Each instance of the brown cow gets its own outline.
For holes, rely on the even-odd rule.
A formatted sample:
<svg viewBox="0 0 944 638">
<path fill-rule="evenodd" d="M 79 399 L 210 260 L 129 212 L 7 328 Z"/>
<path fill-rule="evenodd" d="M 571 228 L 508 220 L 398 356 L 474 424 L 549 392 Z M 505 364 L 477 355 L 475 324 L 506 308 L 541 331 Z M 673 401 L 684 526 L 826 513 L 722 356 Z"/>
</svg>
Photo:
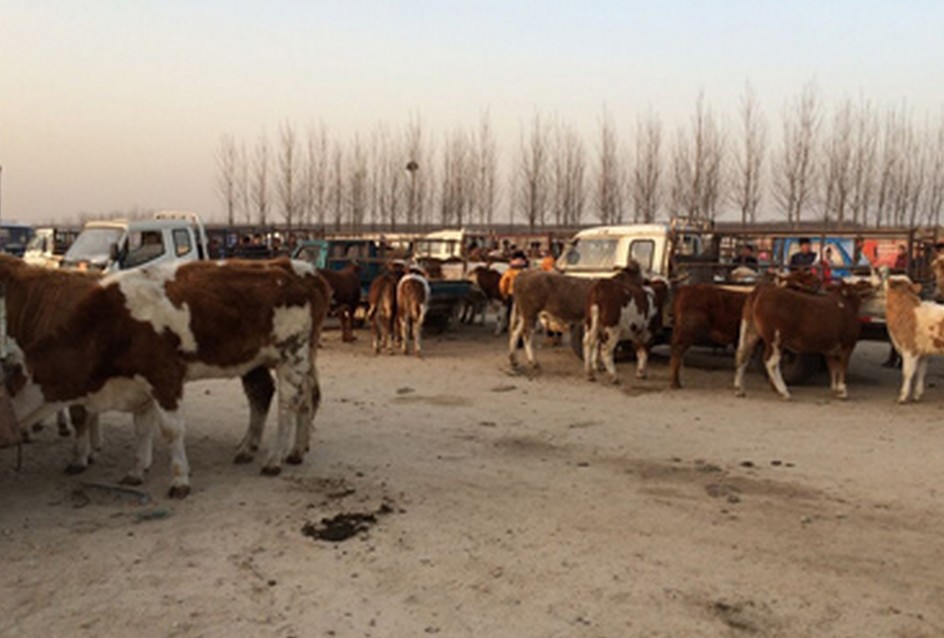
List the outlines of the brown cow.
<svg viewBox="0 0 944 638">
<path fill-rule="evenodd" d="M 360 304 L 361 296 L 360 274 L 362 269 L 355 263 L 351 263 L 341 270 L 319 269 L 319 273 L 326 279 L 333 292 L 333 308 L 337 314 L 341 325 L 343 342 L 352 342 L 356 340 L 353 332 L 353 322 L 354 314 Z"/>
<path fill-rule="evenodd" d="M 920 400 L 924 392 L 928 356 L 944 354 L 944 305 L 929 301 L 922 301 L 919 296 L 920 285 L 913 284 L 907 276 L 892 276 L 885 282 L 887 327 L 894 348 L 900 353 L 902 361 L 902 383 L 898 399 L 898 403 L 905 403 L 912 397 L 912 384 L 914 401 Z"/>
<path fill-rule="evenodd" d="M 502 275 L 499 271 L 485 266 L 478 266 L 468 275 L 473 284 L 470 296 L 463 311 L 462 321 L 466 323 L 473 323 L 476 315 L 481 312 L 481 322 L 484 326 L 486 312 L 490 307 L 495 308 L 496 316 L 496 322 L 495 335 L 499 335 L 507 322 L 507 317 L 503 317 L 502 310 L 504 304 L 499 285 Z"/>
<path fill-rule="evenodd" d="M 790 395 L 780 371 L 780 362 L 784 348 L 798 354 L 812 353 L 825 355 L 831 376 L 831 388 L 838 398 L 848 398 L 845 377 L 849 359 L 858 339 L 860 330 L 859 309 L 863 298 L 875 290 L 870 282 L 860 282 L 853 285 L 840 282 L 825 294 L 815 295 L 789 288 L 766 285 L 759 286 L 750 293 L 744 303 L 739 344 L 736 357 L 735 389 L 738 396 L 744 396 L 744 372 L 758 342 L 764 341 L 764 362 L 771 382 L 777 392 L 786 400 Z"/>
<path fill-rule="evenodd" d="M 582 322 L 586 315 L 588 293 L 595 279 L 570 277 L 554 272 L 524 270 L 514 281 L 513 303 L 509 325 L 509 360 L 512 367 L 517 367 L 516 347 L 520 338 L 523 342 L 528 361 L 533 369 L 540 368 L 534 357 L 533 344 L 533 332 L 536 322 L 542 317 L 559 328 L 565 328 Z"/>
<path fill-rule="evenodd" d="M 405 273 L 404 264 L 395 262 L 390 264 L 385 272 L 375 278 L 371 283 L 368 295 L 369 308 L 367 314 L 367 319 L 371 326 L 372 332 L 372 344 L 375 354 L 379 354 L 382 346 L 387 349 L 388 353 L 393 354 L 393 341 L 398 339 L 399 332 L 396 327 L 397 317 L 397 285 L 400 279 Z"/>
<path fill-rule="evenodd" d="M 733 345 L 737 343 L 742 318 L 742 311 L 748 291 L 732 290 L 709 284 L 693 284 L 677 289 L 673 301 L 671 350 L 670 367 L 670 388 L 681 388 L 680 371 L 685 353 L 695 344 L 709 343 L 720 346 Z"/>
<path fill-rule="evenodd" d="M 709 344 L 718 346 L 737 345 L 744 303 L 749 289 L 740 290 L 709 284 L 693 284 L 678 288 L 673 301 L 670 370 L 670 388 L 681 388 L 680 373 L 685 353 L 695 344 Z M 773 281 L 779 286 L 814 293 L 821 287 L 821 280 L 810 269 L 800 269 L 785 275 L 775 275 Z"/>
<path fill-rule="evenodd" d="M 415 354 L 422 358 L 422 341 L 421 337 L 423 325 L 428 309 L 431 293 L 429 282 L 424 276 L 417 271 L 412 271 L 401 278 L 397 284 L 396 299 L 397 311 L 399 322 L 402 352 L 407 355 L 411 333 L 414 343 Z"/>
<path fill-rule="evenodd" d="M 171 496 L 182 497 L 190 492 L 189 469 L 183 437 L 184 425 L 180 407 L 186 380 L 237 376 L 261 366 L 275 368 L 279 392 L 279 430 L 262 472 L 277 475 L 286 456 L 302 457 L 307 447 L 311 424 L 321 399 L 315 364 L 317 336 L 330 302 L 330 288 L 309 264 L 279 260 L 270 267 L 221 262 L 199 262 L 159 265 L 105 277 L 63 315 L 61 329 L 27 344 L 14 344 L 14 356 L 5 368 L 5 383 L 11 393 L 14 412 L 21 426 L 28 427 L 63 405 L 82 404 L 97 412 L 114 410 L 134 412 L 140 431 L 151 431 L 157 424 L 171 444 L 172 474 Z M 30 287 L 20 268 L 11 268 L 0 273 L 0 280 L 10 293 Z"/>
<path fill-rule="evenodd" d="M 619 341 L 633 341 L 637 359 L 637 378 L 646 378 L 647 372 L 648 352 L 662 327 L 661 316 L 668 289 L 664 281 L 643 282 L 638 264 L 634 262 L 611 279 L 598 280 L 589 289 L 583 342 L 584 364 L 588 380 L 594 381 L 600 355 L 613 383 L 619 382 L 614 363 L 614 353 Z"/>
</svg>

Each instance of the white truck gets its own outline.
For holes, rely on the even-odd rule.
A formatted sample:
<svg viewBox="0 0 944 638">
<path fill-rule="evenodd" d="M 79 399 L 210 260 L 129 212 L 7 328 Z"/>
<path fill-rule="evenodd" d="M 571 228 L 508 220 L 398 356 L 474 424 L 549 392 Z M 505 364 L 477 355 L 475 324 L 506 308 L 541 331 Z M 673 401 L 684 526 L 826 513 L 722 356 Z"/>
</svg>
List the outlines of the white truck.
<svg viewBox="0 0 944 638">
<path fill-rule="evenodd" d="M 124 219 L 93 221 L 88 222 L 62 259 L 61 267 L 103 272 L 107 273 L 166 262 L 190 261 L 208 258 L 208 241 L 203 223 L 195 213 L 174 211 L 161 211 L 151 219 L 128 220 Z"/>
</svg>

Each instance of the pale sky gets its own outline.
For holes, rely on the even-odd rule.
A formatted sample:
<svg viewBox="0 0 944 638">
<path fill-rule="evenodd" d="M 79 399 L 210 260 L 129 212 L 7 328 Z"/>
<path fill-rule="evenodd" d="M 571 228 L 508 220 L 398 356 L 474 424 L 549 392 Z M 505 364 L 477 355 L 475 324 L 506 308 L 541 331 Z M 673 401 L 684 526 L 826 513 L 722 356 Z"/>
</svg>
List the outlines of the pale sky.
<svg viewBox="0 0 944 638">
<path fill-rule="evenodd" d="M 165 208 L 193 210 L 212 220 L 222 218 L 216 187 L 215 153 L 223 133 L 252 145 L 263 130 L 271 136 L 287 120 L 301 130 L 322 120 L 335 137 L 367 132 L 381 120 L 399 127 L 417 112 L 433 137 L 477 122 L 480 112 L 488 107 L 504 154 L 516 148 L 519 124 L 536 111 L 562 118 L 591 134 L 605 104 L 623 137 L 630 137 L 638 115 L 652 108 L 671 129 L 686 121 L 701 90 L 714 112 L 733 120 L 746 81 L 754 86 L 776 143 L 783 104 L 813 79 L 827 105 L 862 94 L 881 106 L 906 102 L 920 118 L 944 107 L 944 3 L 937 1 L 648 1 L 516 2 L 512 0 L 377 2 L 365 1 L 87 1 L 5 0 L 0 3 L 0 149 L 2 218 L 28 221 L 71 219 L 78 214 Z"/>
</svg>

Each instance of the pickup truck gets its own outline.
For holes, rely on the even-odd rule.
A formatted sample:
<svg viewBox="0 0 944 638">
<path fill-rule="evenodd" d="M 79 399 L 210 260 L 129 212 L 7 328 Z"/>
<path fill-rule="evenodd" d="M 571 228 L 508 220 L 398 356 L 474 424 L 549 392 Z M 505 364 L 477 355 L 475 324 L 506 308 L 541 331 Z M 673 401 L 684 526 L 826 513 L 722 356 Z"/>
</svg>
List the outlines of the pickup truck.
<svg viewBox="0 0 944 638">
<path fill-rule="evenodd" d="M 200 217 L 193 213 L 170 211 L 158 212 L 152 219 L 129 220 L 124 219 L 91 221 L 86 224 L 62 259 L 62 267 L 109 273 L 159 263 L 208 259 L 208 246 L 206 232 Z"/>
</svg>

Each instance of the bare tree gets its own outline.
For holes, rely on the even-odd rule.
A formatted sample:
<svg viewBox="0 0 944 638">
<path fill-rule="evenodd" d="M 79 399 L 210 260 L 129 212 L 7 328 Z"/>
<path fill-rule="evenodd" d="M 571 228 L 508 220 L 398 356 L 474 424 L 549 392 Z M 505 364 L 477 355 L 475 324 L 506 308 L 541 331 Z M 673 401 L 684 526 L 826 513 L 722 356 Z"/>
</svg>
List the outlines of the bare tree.
<svg viewBox="0 0 944 638">
<path fill-rule="evenodd" d="M 393 136 L 385 125 L 381 125 L 375 130 L 374 143 L 374 171 L 373 188 L 377 221 L 387 225 L 391 230 L 395 230 L 404 209 L 408 172 L 404 170 L 404 150 L 399 138 Z"/>
<path fill-rule="evenodd" d="M 704 94 L 700 93 L 696 102 L 696 110 L 691 122 L 690 134 L 681 128 L 678 133 L 672 160 L 672 184 L 671 191 L 674 213 L 681 212 L 692 220 L 715 219 L 723 194 L 725 138 L 719 124 L 705 103 Z"/>
<path fill-rule="evenodd" d="M 427 152 L 421 119 L 417 115 L 412 117 L 406 128 L 405 137 L 405 145 L 407 152 L 403 167 L 408 174 L 407 199 L 407 211 L 406 220 L 408 225 L 420 224 L 425 223 L 427 200 L 431 174 L 431 163 L 426 159 Z"/>
<path fill-rule="evenodd" d="M 299 188 L 300 157 L 296 132 L 293 125 L 289 122 L 285 122 L 280 128 L 280 142 L 278 158 L 278 170 L 276 184 L 276 190 L 282 209 L 282 216 L 289 229 L 296 223 L 300 207 Z"/>
<path fill-rule="evenodd" d="M 367 155 L 365 148 L 358 135 L 355 135 L 348 158 L 349 163 L 347 173 L 348 182 L 346 207 L 348 212 L 349 222 L 353 230 L 358 231 L 362 228 L 366 218 L 369 201 L 369 194 L 370 188 Z"/>
<path fill-rule="evenodd" d="M 475 180 L 472 197 L 475 217 L 480 224 L 493 224 L 494 214 L 499 202 L 500 194 L 498 187 L 498 156 L 497 147 L 491 125 L 489 113 L 486 109 L 481 115 L 475 141 L 475 153 L 474 160 Z"/>
<path fill-rule="evenodd" d="M 938 121 L 929 138 L 929 167 L 926 200 L 927 215 L 925 223 L 929 226 L 941 226 L 941 214 L 944 209 L 944 110 L 938 115 Z"/>
<path fill-rule="evenodd" d="M 218 170 L 217 185 L 218 193 L 223 204 L 227 222 L 230 226 L 234 224 L 236 211 L 239 204 L 239 152 L 235 140 L 232 135 L 223 135 L 220 139 L 217 154 L 217 164 Z"/>
<path fill-rule="evenodd" d="M 454 225 L 461 227 L 467 220 L 470 208 L 475 176 L 472 151 L 468 136 L 460 129 L 456 129 L 445 141 L 443 147 L 439 197 L 440 223 L 447 226 Z"/>
<path fill-rule="evenodd" d="M 335 230 L 340 230 L 343 224 L 345 215 L 345 182 L 344 159 L 343 149 L 338 141 L 334 142 L 331 163 L 329 171 L 329 189 L 328 193 L 329 205 L 334 222 Z"/>
<path fill-rule="evenodd" d="M 801 94 L 787 108 L 784 114 L 782 146 L 774 168 L 773 195 L 790 223 L 799 223 L 805 210 L 811 205 L 816 188 L 817 166 L 815 152 L 820 123 L 820 107 L 815 85 L 811 82 L 803 87 Z"/>
<path fill-rule="evenodd" d="M 246 223 L 251 223 L 253 208 L 251 193 L 252 187 L 252 181 L 250 171 L 251 159 L 244 144 L 241 144 L 239 155 L 238 200 L 240 213 L 239 218 Z"/>
<path fill-rule="evenodd" d="M 732 192 L 734 203 L 741 212 L 741 224 L 756 223 L 757 212 L 762 198 L 763 190 L 762 185 L 764 162 L 766 151 L 766 124 L 761 113 L 752 87 L 748 84 L 741 98 L 740 111 L 740 143 L 735 155 L 735 169 Z"/>
<path fill-rule="evenodd" d="M 840 224 L 845 222 L 852 190 L 853 166 L 853 109 L 851 101 L 846 100 L 834 115 L 828 139 L 825 145 L 822 171 L 824 190 L 824 221 L 834 220 Z"/>
<path fill-rule="evenodd" d="M 634 208 L 634 222 L 654 222 L 661 206 L 662 144 L 662 123 L 651 110 L 646 118 L 637 120 L 637 128 L 634 164 L 632 174 L 632 196 Z"/>
<path fill-rule="evenodd" d="M 316 128 L 309 129 L 306 140 L 303 176 L 299 201 L 301 216 L 305 225 L 310 226 L 315 223 L 323 226 L 325 222 L 325 211 L 327 204 L 328 178 L 330 155 L 329 141 L 325 125 L 322 123 Z"/>
<path fill-rule="evenodd" d="M 597 168 L 595 178 L 595 203 L 601 223 L 606 224 L 616 224 L 622 222 L 622 213 L 624 198 L 624 182 L 619 153 L 619 147 L 616 129 L 608 112 L 604 109 L 599 122 L 599 143 Z"/>
<path fill-rule="evenodd" d="M 268 142 L 266 136 L 262 133 L 255 147 L 253 157 L 253 173 L 251 189 L 251 196 L 256 216 L 257 223 L 262 226 L 267 225 L 270 200 L 269 184 L 270 180 L 269 173 L 270 163 Z"/>
<path fill-rule="evenodd" d="M 554 220 L 556 225 L 573 226 L 580 225 L 586 202 L 586 155 L 583 143 L 575 130 L 569 125 L 558 123 L 554 131 L 554 144 L 552 166 L 552 189 Z"/>
<path fill-rule="evenodd" d="M 536 227 L 545 225 L 548 197 L 549 168 L 547 127 L 542 120 L 539 113 L 535 112 L 532 118 L 529 134 L 526 141 L 523 130 L 521 135 L 517 168 L 514 174 L 515 209 L 523 216 L 532 232 Z"/>
<path fill-rule="evenodd" d="M 852 145 L 851 190 L 849 198 L 849 206 L 853 223 L 867 224 L 874 196 L 877 153 L 877 145 L 879 126 L 877 118 L 869 102 L 861 98 L 855 113 Z"/>
</svg>

